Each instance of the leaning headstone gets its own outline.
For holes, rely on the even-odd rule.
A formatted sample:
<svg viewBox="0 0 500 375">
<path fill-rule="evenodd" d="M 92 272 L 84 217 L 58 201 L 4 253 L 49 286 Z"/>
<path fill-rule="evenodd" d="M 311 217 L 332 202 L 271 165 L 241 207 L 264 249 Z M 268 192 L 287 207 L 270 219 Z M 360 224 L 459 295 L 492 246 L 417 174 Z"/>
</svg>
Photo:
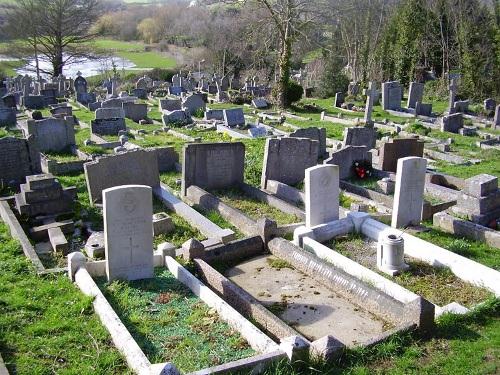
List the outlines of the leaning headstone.
<svg viewBox="0 0 500 375">
<path fill-rule="evenodd" d="M 107 189 L 102 192 L 103 207 L 106 269 L 106 273 L 108 281 L 119 279 L 126 280 L 134 280 L 150 278 L 154 277 L 153 249 L 152 202 L 152 190 L 150 186 L 134 185 L 126 185 Z"/>
<path fill-rule="evenodd" d="M 401 110 L 402 88 L 398 81 L 391 81 L 382 83 L 382 108 L 385 110 Z"/>
<path fill-rule="evenodd" d="M 157 155 L 153 152 L 141 149 L 118 154 L 102 157 L 94 161 L 85 163 L 84 168 L 87 186 L 89 192 L 91 204 L 97 203 L 101 202 L 102 195 L 102 191 L 108 188 L 123 185 L 145 185 L 154 188 L 160 186 Z"/>
<path fill-rule="evenodd" d="M 400 228 L 412 225 L 419 225 L 422 217 L 423 198 L 425 183 L 425 179 L 427 162 L 426 159 L 418 157 L 407 157 L 399 159 L 397 163 L 396 182 L 391 226 L 395 228 Z"/>
<path fill-rule="evenodd" d="M 290 185 L 295 185 L 303 180 L 305 176 L 305 170 L 316 165 L 319 154 L 319 142 L 305 138 L 286 137 L 284 138 L 267 139 L 265 148 L 264 161 L 261 179 L 261 189 L 267 189 L 267 180 L 275 180 Z"/>
<path fill-rule="evenodd" d="M 204 119 L 207 120 L 213 120 L 220 121 L 224 121 L 224 111 L 221 109 L 209 109 L 205 111 Z"/>
<path fill-rule="evenodd" d="M 245 124 L 245 119 L 244 114 L 242 108 L 234 108 L 232 109 L 224 109 L 223 112 L 225 125 L 229 127 L 240 126 L 246 125 Z"/>
<path fill-rule="evenodd" d="M 305 170 L 305 199 L 306 227 L 310 228 L 322 224 L 337 220 L 339 219 L 339 167 L 335 165 L 319 165 Z"/>
<path fill-rule="evenodd" d="M 216 143 L 188 144 L 184 146 L 184 153 L 182 169 L 182 194 L 186 195 L 188 186 L 195 185 L 205 189 L 221 189 L 236 186 L 243 182 L 244 176 L 245 148 L 244 144 L 239 141 L 234 143 Z"/>
<path fill-rule="evenodd" d="M 159 108 L 160 112 L 166 111 L 170 111 L 181 110 L 182 108 L 182 104 L 180 99 L 159 99 Z"/>
<path fill-rule="evenodd" d="M 267 135 L 267 129 L 263 126 L 253 126 L 248 129 L 248 134 L 253 138 L 266 137 Z"/>
<path fill-rule="evenodd" d="M 194 115 L 195 112 L 199 110 L 205 111 L 206 105 L 205 101 L 203 100 L 203 96 L 200 94 L 191 94 L 182 100 L 182 109 L 188 112 L 189 112 L 190 115 Z"/>
<path fill-rule="evenodd" d="M 417 102 L 422 102 L 423 99 L 424 85 L 423 83 L 413 82 L 411 82 L 410 85 L 408 98 L 407 105 L 408 108 L 415 108 Z"/>
<path fill-rule="evenodd" d="M 349 127 L 344 129 L 344 139 L 342 143 L 343 147 L 350 146 L 365 146 L 371 149 L 375 147 L 377 137 L 377 133 L 374 128 L 364 127 Z"/>
<path fill-rule="evenodd" d="M 464 123 L 463 121 L 463 117 L 462 113 L 456 113 L 452 114 L 443 116 L 442 120 L 441 121 L 441 131 L 445 131 L 459 134 L 458 133 L 461 128 L 463 128 Z"/>
<path fill-rule="evenodd" d="M 320 157 L 324 157 L 328 155 L 326 148 L 326 128 L 308 127 L 310 128 L 301 128 L 296 130 L 288 136 L 291 137 L 302 138 L 306 138 L 320 142 L 319 143 L 319 148 L 318 152 Z"/>
</svg>

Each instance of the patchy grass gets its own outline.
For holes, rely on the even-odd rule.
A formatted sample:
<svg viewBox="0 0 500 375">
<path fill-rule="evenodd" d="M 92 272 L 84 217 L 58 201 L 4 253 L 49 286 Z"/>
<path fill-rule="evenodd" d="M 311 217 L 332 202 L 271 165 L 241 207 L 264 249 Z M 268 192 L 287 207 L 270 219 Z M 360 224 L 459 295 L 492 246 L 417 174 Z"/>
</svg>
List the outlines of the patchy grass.
<svg viewBox="0 0 500 375">
<path fill-rule="evenodd" d="M 242 192 L 236 189 L 226 189 L 224 190 L 219 190 L 212 192 L 215 195 L 225 203 L 241 211 L 254 220 L 257 220 L 264 217 L 274 220 L 280 225 L 295 223 L 302 221 L 294 215 L 285 213 L 278 209 L 252 198 L 247 196 Z"/>
<path fill-rule="evenodd" d="M 220 320 L 216 312 L 210 309 L 202 302 L 186 287 L 178 281 L 171 273 L 164 269 L 156 269 L 156 278 L 129 282 L 116 281 L 109 284 L 100 278 L 100 286 L 104 293 L 148 358 L 153 363 L 169 361 L 174 363 L 178 369 L 185 373 L 243 358 L 253 355 L 253 351 L 242 337 L 224 322 Z"/>
<path fill-rule="evenodd" d="M 10 77 L 14 77 L 17 76 L 16 69 L 19 69 L 25 65 L 25 62 L 22 60 L 13 60 L 11 61 L 0 61 L 0 72 L 4 72 L 6 76 Z"/>
<path fill-rule="evenodd" d="M 433 267 L 416 259 L 406 257 L 406 263 L 410 266 L 409 270 L 397 276 L 391 278 L 376 267 L 376 247 L 374 242 L 369 240 L 358 234 L 349 234 L 349 235 L 336 238 L 329 242 L 329 246 L 343 255 L 353 260 L 391 280 L 434 303 L 443 306 L 452 302 L 457 302 L 468 307 L 484 301 L 493 296 L 488 290 L 477 287 L 458 278 L 448 268 L 443 268 Z"/>
<path fill-rule="evenodd" d="M 266 260 L 270 267 L 275 269 L 279 271 L 282 269 L 286 268 L 293 269 L 293 268 L 290 263 L 282 259 L 273 257 L 268 257 Z"/>
<path fill-rule="evenodd" d="M 500 251 L 482 242 L 472 240 L 458 237 L 456 235 L 443 232 L 437 228 L 433 227 L 431 222 L 428 221 L 423 223 L 429 230 L 425 232 L 420 232 L 416 234 L 417 237 L 465 257 L 473 260 L 491 268 L 498 270 L 500 270 Z"/>
<path fill-rule="evenodd" d="M 0 351 L 10 374 L 131 374 L 118 351 L 113 345 L 109 335 L 93 311 L 91 298 L 85 296 L 73 285 L 65 274 L 49 275 L 38 277 L 33 269 L 29 260 L 24 257 L 19 244 L 11 238 L 6 225 L 0 223 Z"/>
</svg>

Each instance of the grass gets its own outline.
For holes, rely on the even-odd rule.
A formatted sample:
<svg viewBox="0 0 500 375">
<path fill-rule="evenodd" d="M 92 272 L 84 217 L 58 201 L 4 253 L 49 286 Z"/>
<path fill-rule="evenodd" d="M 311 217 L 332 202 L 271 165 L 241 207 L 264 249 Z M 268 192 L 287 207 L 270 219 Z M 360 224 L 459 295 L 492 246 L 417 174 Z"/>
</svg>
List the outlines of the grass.
<svg viewBox="0 0 500 375">
<path fill-rule="evenodd" d="M 210 309 L 202 302 L 186 287 L 178 281 L 171 273 L 164 269 L 156 269 L 156 278 L 129 282 L 115 281 L 110 284 L 100 281 L 100 286 L 104 293 L 148 358 L 153 364 L 167 361 L 173 362 L 178 369 L 185 373 L 243 358 L 253 355 L 253 351 L 239 334 L 232 329 L 224 322 L 220 320 L 216 312 Z"/>
<path fill-rule="evenodd" d="M 13 77 L 17 76 L 16 69 L 18 69 L 24 66 L 25 64 L 26 63 L 22 60 L 14 60 L 10 61 L 0 61 L 0 72 L 4 72 L 7 76 L 12 77 Z"/>
<path fill-rule="evenodd" d="M 175 68 L 177 64 L 176 60 L 172 57 L 166 56 L 158 52 L 144 50 L 145 44 L 138 42 L 127 42 L 108 39 L 100 39 L 93 42 L 98 49 L 103 50 L 109 53 L 110 52 L 122 58 L 129 60 L 135 64 L 137 68 L 142 68 L 146 69 L 153 68 L 161 68 L 166 69 Z"/>
<path fill-rule="evenodd" d="M 290 263 L 282 259 L 273 257 L 268 257 L 266 260 L 270 267 L 275 269 L 278 271 L 285 268 L 293 269 L 293 268 Z"/>
<path fill-rule="evenodd" d="M 300 222 L 302 220 L 294 215 L 285 213 L 278 209 L 245 195 L 240 191 L 236 189 L 225 189 L 211 192 L 225 203 L 241 211 L 254 220 L 257 220 L 264 217 L 274 220 L 280 225 L 282 225 Z"/>
<path fill-rule="evenodd" d="M 354 260 L 362 265 L 375 271 L 413 292 L 440 306 L 446 305 L 452 302 L 457 302 L 465 306 L 470 307 L 486 300 L 493 295 L 487 290 L 477 287 L 469 283 L 463 281 L 454 275 L 449 269 L 434 267 L 412 258 L 407 258 L 406 262 L 410 267 L 408 270 L 392 278 L 379 271 L 376 266 L 376 249 L 359 234 L 349 234 L 351 235 L 336 238 L 330 242 L 330 246 L 337 251 L 347 257 Z"/>
<path fill-rule="evenodd" d="M 91 298 L 85 296 L 73 285 L 65 274 L 49 275 L 40 278 L 33 269 L 30 262 L 23 254 L 19 244 L 11 238 L 6 225 L 0 223 L 0 351 L 10 373 L 15 374 L 127 374 L 131 373 L 128 369 L 117 349 L 113 345 L 107 332 L 93 313 Z"/>
</svg>

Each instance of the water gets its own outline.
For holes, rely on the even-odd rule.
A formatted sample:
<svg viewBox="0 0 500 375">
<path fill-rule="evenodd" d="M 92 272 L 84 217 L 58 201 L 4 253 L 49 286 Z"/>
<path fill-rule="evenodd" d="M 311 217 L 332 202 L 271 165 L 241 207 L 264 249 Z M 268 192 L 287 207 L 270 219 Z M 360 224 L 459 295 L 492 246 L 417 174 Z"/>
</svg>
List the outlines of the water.
<svg viewBox="0 0 500 375">
<path fill-rule="evenodd" d="M 133 70 L 135 68 L 135 64 L 129 60 L 114 56 L 113 57 L 87 58 L 83 58 L 71 63 L 64 65 L 63 74 L 67 77 L 76 77 L 79 70 L 84 77 L 94 76 L 100 74 L 105 71 L 109 71 L 113 69 L 113 64 L 115 65 L 117 70 L 119 71 L 123 69 Z M 33 58 L 27 60 L 27 64 L 19 69 L 15 70 L 17 74 L 23 75 L 27 74 L 31 76 L 35 76 L 35 60 Z M 40 70 L 44 70 L 51 71 L 51 65 L 49 61 L 40 58 L 39 61 Z M 13 61 L 18 59 L 0 55 L 0 61 Z M 48 76 L 42 73 L 41 76 Z M 63 59 L 67 58 L 65 55 Z"/>
</svg>

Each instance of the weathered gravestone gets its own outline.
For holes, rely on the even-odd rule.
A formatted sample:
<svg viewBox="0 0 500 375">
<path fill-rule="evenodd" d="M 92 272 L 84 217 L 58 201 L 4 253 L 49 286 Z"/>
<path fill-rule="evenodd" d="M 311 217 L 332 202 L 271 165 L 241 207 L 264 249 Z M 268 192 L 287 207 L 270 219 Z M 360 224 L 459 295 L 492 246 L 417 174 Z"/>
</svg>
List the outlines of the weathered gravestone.
<svg viewBox="0 0 500 375">
<path fill-rule="evenodd" d="M 454 133 L 458 133 L 461 128 L 463 128 L 464 123 L 463 121 L 463 117 L 462 113 L 453 113 L 455 114 L 446 115 L 442 117 L 441 124 L 441 131 L 445 131 Z"/>
<path fill-rule="evenodd" d="M 395 189 L 393 209 L 391 226 L 395 228 L 401 228 L 410 225 L 419 225 L 422 217 L 423 198 L 425 183 L 425 179 L 427 162 L 426 159 L 418 157 L 406 157 L 398 160 L 397 165 L 396 184 Z"/>
<path fill-rule="evenodd" d="M 120 98 L 113 98 L 106 100 L 101 103 L 101 108 L 117 108 L 121 109 L 124 101 Z"/>
<path fill-rule="evenodd" d="M 47 88 L 47 85 L 45 85 L 45 88 L 40 90 L 40 94 L 43 98 L 44 103 L 44 107 L 52 104 L 57 104 L 57 98 L 58 92 L 57 88 Z"/>
<path fill-rule="evenodd" d="M 143 103 L 126 102 L 122 104 L 125 117 L 130 119 L 135 122 L 139 122 L 139 121 L 147 118 L 148 112 L 147 104 Z"/>
<path fill-rule="evenodd" d="M 401 110 L 402 88 L 398 81 L 391 81 L 382 83 L 382 108 L 385 110 Z"/>
<path fill-rule="evenodd" d="M 186 111 L 191 115 L 194 115 L 195 111 L 201 110 L 205 111 L 206 104 L 201 94 L 193 94 L 188 96 L 182 100 L 182 108 Z"/>
<path fill-rule="evenodd" d="M 301 128 L 296 130 L 288 136 L 290 137 L 301 138 L 306 138 L 320 142 L 319 143 L 319 149 L 318 151 L 319 157 L 323 157 L 328 156 L 326 149 L 326 128 L 308 127 L 310 128 Z"/>
<path fill-rule="evenodd" d="M 40 120 L 27 120 L 25 129 L 23 126 L 23 131 L 26 136 L 33 136 L 39 151 L 43 152 L 52 151 L 56 152 L 60 151 L 64 151 L 69 147 L 75 145 L 74 119 L 71 116 L 65 119 L 55 118 L 48 118 Z"/>
<path fill-rule="evenodd" d="M 494 99 L 490 98 L 486 99 L 485 99 L 483 103 L 483 107 L 485 111 L 494 111 L 496 106 L 496 103 Z"/>
<path fill-rule="evenodd" d="M 337 92 L 335 95 L 335 97 L 334 106 L 340 108 L 342 104 L 343 104 L 345 100 L 345 96 L 343 92 Z"/>
<path fill-rule="evenodd" d="M 17 104 L 16 96 L 12 94 L 7 94 L 2 97 L 2 100 L 5 107 L 10 108 L 16 108 Z"/>
<path fill-rule="evenodd" d="M 354 172 L 353 167 L 355 161 L 371 162 L 371 154 L 367 153 L 369 149 L 365 146 L 347 146 L 339 150 L 331 153 L 331 157 L 324 161 L 324 164 L 335 165 L 339 166 L 339 178 L 343 180 L 348 179 L 354 176 Z"/>
<path fill-rule="evenodd" d="M 500 217 L 500 191 L 498 188 L 498 177 L 487 174 L 483 174 L 474 176 L 465 180 L 465 186 L 458 196 L 457 205 L 452 207 L 452 211 L 460 215 L 465 216 L 471 221 L 481 225 L 488 226 L 493 223 L 495 226 L 497 221 Z"/>
<path fill-rule="evenodd" d="M 123 108 L 107 107 L 105 108 L 100 108 L 96 109 L 95 113 L 96 119 L 91 121 L 91 129 L 92 133 L 100 135 L 117 135 L 120 130 L 126 131 L 126 125 L 124 117 L 125 115 Z"/>
<path fill-rule="evenodd" d="M 267 101 L 265 99 L 261 98 L 256 98 L 252 100 L 252 106 L 258 109 L 264 109 L 268 107 L 269 105 Z"/>
<path fill-rule="evenodd" d="M 50 109 L 50 113 L 51 113 L 53 117 L 58 118 L 63 118 L 67 116 L 71 116 L 73 115 L 72 110 L 74 109 L 70 106 L 62 105 L 58 106 L 56 106 Z"/>
<path fill-rule="evenodd" d="M 17 120 L 16 116 L 17 110 L 16 112 L 16 108 L 4 108 L 0 106 L 0 126 L 9 126 L 16 125 Z"/>
<path fill-rule="evenodd" d="M 26 95 L 28 96 L 23 96 L 23 104 L 25 108 L 31 110 L 35 110 L 42 109 L 49 104 L 54 104 L 52 103 L 46 103 L 45 101 L 45 97 L 41 95 Z"/>
<path fill-rule="evenodd" d="M 372 120 L 373 104 L 374 106 L 375 97 L 377 93 L 376 87 L 374 82 L 369 82 L 369 86 L 367 90 L 365 90 L 366 100 L 365 111 L 364 118 L 365 126 L 372 128 L 374 124 L 374 121 Z"/>
<path fill-rule="evenodd" d="M 204 119 L 207 120 L 213 120 L 220 121 L 224 121 L 224 111 L 221 109 L 210 109 L 205 111 Z"/>
<path fill-rule="evenodd" d="M 225 109 L 223 110 L 225 125 L 229 127 L 240 126 L 246 125 L 245 124 L 245 119 L 243 111 L 241 108 L 234 108 L 232 109 Z"/>
<path fill-rule="evenodd" d="M 170 86 L 168 89 L 170 95 L 181 96 L 181 95 L 184 90 L 182 87 L 174 86 Z"/>
<path fill-rule="evenodd" d="M 89 162 L 84 164 L 85 175 L 91 203 L 92 204 L 101 202 L 102 195 L 102 191 L 108 188 L 123 185 L 145 185 L 154 188 L 160 185 L 158 166 L 158 161 L 156 153 L 145 150 L 139 149 L 114 155 L 99 158 L 95 161 Z"/>
<path fill-rule="evenodd" d="M 374 148 L 376 143 L 377 133 L 374 128 L 364 127 L 349 127 L 344 129 L 344 139 L 342 143 L 343 147 L 350 146 L 365 146 L 370 149 Z"/>
<path fill-rule="evenodd" d="M 419 157 L 423 157 L 424 142 L 416 138 L 401 138 L 399 139 L 390 139 L 389 141 L 382 144 L 379 150 L 379 159 L 378 164 L 380 169 L 385 171 L 396 172 L 397 164 L 398 159 L 412 156 Z"/>
<path fill-rule="evenodd" d="M 494 114 L 493 128 L 500 127 L 500 104 L 496 106 L 495 115 Z"/>
<path fill-rule="evenodd" d="M 267 129 L 263 126 L 253 126 L 248 129 L 248 134 L 253 138 L 266 137 L 267 135 Z"/>
<path fill-rule="evenodd" d="M 407 107 L 410 108 L 416 108 L 416 103 L 418 102 L 422 102 L 423 99 L 424 85 L 423 83 L 413 82 L 411 82 L 410 85 L 408 98 L 407 103 Z"/>
<path fill-rule="evenodd" d="M 310 139 L 304 138 L 284 137 L 286 138 L 267 139 L 265 148 L 264 161 L 261 179 L 261 189 L 267 189 L 267 180 L 275 180 L 288 185 L 295 185 L 303 180 L 305 176 L 305 170 L 317 164 L 319 153 L 319 142 Z"/>
<path fill-rule="evenodd" d="M 455 101 L 453 107 L 453 112 L 456 113 L 466 113 L 468 112 L 469 100 L 463 100 L 459 101 Z"/>
<path fill-rule="evenodd" d="M 179 99 L 159 99 L 159 106 L 160 112 L 166 111 L 170 111 L 181 110 L 182 108 L 181 100 Z"/>
<path fill-rule="evenodd" d="M 239 141 L 234 143 L 218 143 L 188 144 L 184 146 L 184 154 L 182 169 L 182 194 L 186 195 L 187 190 L 191 185 L 195 185 L 205 189 L 220 189 L 238 185 L 244 182 L 244 177 L 245 145 Z"/>
<path fill-rule="evenodd" d="M 30 217 L 54 215 L 69 213 L 73 212 L 73 203 L 76 197 L 76 187 L 63 188 L 57 179 L 51 174 L 41 174 L 26 176 L 26 183 L 20 185 L 20 193 L 15 195 L 16 208 L 20 215 L 24 215 Z"/>
<path fill-rule="evenodd" d="M 431 116 L 432 114 L 432 103 L 425 103 L 417 102 L 415 106 L 415 115 L 418 116 L 420 115 L 425 116 Z"/>
<path fill-rule="evenodd" d="M 0 138 L 0 182 L 3 184 L 11 185 L 15 186 L 24 181 L 26 176 L 37 174 L 41 172 L 40 159 L 40 155 L 33 137 L 28 137 L 28 139 L 22 139 L 11 137 Z"/>
<path fill-rule="evenodd" d="M 335 165 L 319 165 L 305 170 L 305 201 L 306 227 L 310 228 L 322 224 L 337 220 L 339 219 L 339 167 Z"/>
<path fill-rule="evenodd" d="M 104 224 L 106 271 L 108 282 L 116 279 L 133 280 L 150 278 L 154 277 L 153 249 L 152 202 L 152 190 L 150 186 L 134 185 L 125 185 L 107 189 L 102 192 Z"/>
</svg>

